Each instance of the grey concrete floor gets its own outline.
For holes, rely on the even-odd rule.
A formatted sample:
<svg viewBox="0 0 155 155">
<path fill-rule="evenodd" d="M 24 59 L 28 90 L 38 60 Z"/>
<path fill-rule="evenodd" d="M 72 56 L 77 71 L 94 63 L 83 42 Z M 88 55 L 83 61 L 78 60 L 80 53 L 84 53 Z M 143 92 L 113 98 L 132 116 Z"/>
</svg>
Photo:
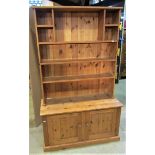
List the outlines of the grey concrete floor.
<svg viewBox="0 0 155 155">
<path fill-rule="evenodd" d="M 121 80 L 118 82 L 120 83 L 115 85 L 115 95 L 124 105 L 123 109 L 122 107 L 120 126 L 120 130 L 119 133 L 120 137 L 120 141 L 107 143 L 91 145 L 83 147 L 75 148 L 68 149 L 50 152 L 46 152 L 46 154 L 43 150 L 43 136 L 42 125 L 35 127 L 34 126 L 33 118 L 34 118 L 33 114 L 33 110 L 31 94 L 30 95 L 30 121 L 29 140 L 29 149 L 30 155 L 52 155 L 56 155 L 77 154 L 81 155 L 82 154 L 115 154 L 115 155 L 125 154 L 126 135 L 126 106 L 125 108 L 126 102 L 126 80 Z"/>
</svg>

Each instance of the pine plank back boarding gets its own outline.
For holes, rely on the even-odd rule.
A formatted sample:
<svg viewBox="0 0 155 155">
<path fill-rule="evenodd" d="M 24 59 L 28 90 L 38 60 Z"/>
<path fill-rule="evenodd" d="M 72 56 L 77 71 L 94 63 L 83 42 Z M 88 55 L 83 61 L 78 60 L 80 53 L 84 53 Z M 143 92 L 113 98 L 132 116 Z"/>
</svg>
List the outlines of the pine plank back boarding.
<svg viewBox="0 0 155 155">
<path fill-rule="evenodd" d="M 72 147 L 111 141 L 119 140 L 119 123 L 122 104 L 118 100 L 114 98 L 115 72 L 119 33 L 119 28 L 120 12 L 122 8 L 118 7 L 78 7 L 57 6 L 53 7 L 33 7 L 32 9 L 34 13 L 34 22 L 36 33 L 36 44 L 38 51 L 42 96 L 41 113 L 44 132 L 45 151 L 62 149 Z"/>
</svg>

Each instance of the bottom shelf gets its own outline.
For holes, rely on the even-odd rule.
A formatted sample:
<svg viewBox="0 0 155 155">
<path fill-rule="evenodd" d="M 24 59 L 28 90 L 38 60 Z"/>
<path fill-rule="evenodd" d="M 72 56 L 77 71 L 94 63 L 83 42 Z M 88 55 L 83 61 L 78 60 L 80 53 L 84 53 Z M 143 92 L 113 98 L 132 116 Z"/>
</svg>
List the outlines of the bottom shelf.
<svg viewBox="0 0 155 155">
<path fill-rule="evenodd" d="M 45 100 L 46 104 L 50 104 L 61 103 L 71 102 L 86 101 L 95 100 L 104 99 L 113 98 L 112 94 L 105 94 L 101 93 L 103 94 L 93 94 L 89 95 L 85 96 L 87 95 L 81 96 L 67 97 L 53 98 L 48 98 Z"/>
<path fill-rule="evenodd" d="M 76 101 L 89 100 L 103 99 L 107 98 L 111 98 L 113 97 L 114 89 L 114 78 L 110 79 L 97 79 L 90 80 L 78 81 L 59 83 L 44 84 L 44 98 L 45 102 L 48 104 L 53 103 L 51 104 Z"/>
</svg>

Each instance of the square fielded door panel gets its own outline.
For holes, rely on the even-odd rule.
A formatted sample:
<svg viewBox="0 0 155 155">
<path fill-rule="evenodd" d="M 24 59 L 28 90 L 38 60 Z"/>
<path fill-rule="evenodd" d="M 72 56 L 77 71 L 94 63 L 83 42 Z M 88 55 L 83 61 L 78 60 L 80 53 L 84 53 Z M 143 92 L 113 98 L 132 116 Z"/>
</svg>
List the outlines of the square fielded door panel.
<svg viewBox="0 0 155 155">
<path fill-rule="evenodd" d="M 81 140 L 82 128 L 81 121 L 82 123 L 81 113 L 75 113 L 71 114 L 66 114 L 50 116 L 47 117 L 48 132 L 49 138 L 49 145 L 63 144 L 77 142 Z"/>
<path fill-rule="evenodd" d="M 87 140 L 90 140 L 104 138 L 115 135 L 116 118 L 116 109 L 108 109 L 106 110 L 101 110 L 86 112 L 86 113 L 85 117 L 86 115 L 85 132 L 86 133 L 85 135 Z"/>
</svg>

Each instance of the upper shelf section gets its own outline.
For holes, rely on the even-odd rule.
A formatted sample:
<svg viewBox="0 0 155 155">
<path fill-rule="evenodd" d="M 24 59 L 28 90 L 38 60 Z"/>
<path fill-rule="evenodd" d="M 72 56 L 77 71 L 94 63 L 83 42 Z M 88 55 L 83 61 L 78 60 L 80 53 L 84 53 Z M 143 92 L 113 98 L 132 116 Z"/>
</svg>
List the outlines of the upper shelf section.
<svg viewBox="0 0 155 155">
<path fill-rule="evenodd" d="M 104 28 L 102 23 L 100 22 L 103 22 L 104 14 L 104 12 L 98 13 L 100 12 L 61 12 L 57 11 L 54 13 L 55 29 L 56 42 L 69 41 L 99 41 L 103 40 L 103 32 Z"/>
<path fill-rule="evenodd" d="M 111 42 L 118 41 L 118 36 L 119 16 L 120 10 L 115 8 L 106 8 L 106 10 L 100 7 L 54 7 L 54 11 L 51 9 L 42 9 L 45 7 L 36 7 L 39 9 L 36 9 L 37 23 L 38 32 L 39 44 L 52 44 L 52 42 L 58 43 L 77 42 L 77 43 L 81 42 L 90 42 L 107 41 Z M 76 8 L 73 12 L 68 10 L 75 8 Z M 80 9 L 80 12 L 76 11 L 75 10 L 77 10 Z M 92 12 L 91 9 L 96 9 Z M 88 9 L 90 11 L 85 11 Z M 62 9 L 63 11 L 60 10 Z M 52 37 L 55 36 L 54 38 Z"/>
</svg>

